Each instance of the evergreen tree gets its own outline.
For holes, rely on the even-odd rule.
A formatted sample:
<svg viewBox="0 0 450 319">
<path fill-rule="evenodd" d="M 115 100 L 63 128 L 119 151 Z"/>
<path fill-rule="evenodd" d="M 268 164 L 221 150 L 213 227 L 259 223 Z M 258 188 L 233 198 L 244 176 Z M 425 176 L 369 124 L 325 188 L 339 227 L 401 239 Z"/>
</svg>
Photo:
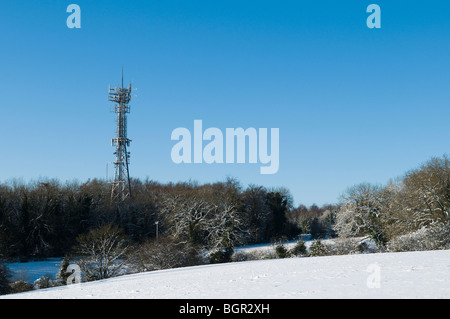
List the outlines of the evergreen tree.
<svg viewBox="0 0 450 319">
<path fill-rule="evenodd" d="M 10 292 L 9 280 L 11 276 L 11 274 L 9 270 L 5 264 L 1 261 L 0 262 L 0 295 L 6 294 Z"/>
<path fill-rule="evenodd" d="M 290 251 L 290 254 L 297 256 L 302 256 L 306 255 L 307 251 L 307 249 L 305 243 L 301 238 Z"/>
<path fill-rule="evenodd" d="M 72 274 L 69 272 L 67 272 L 67 269 L 70 264 L 70 260 L 68 256 L 66 256 L 62 259 L 61 264 L 61 266 L 58 272 L 57 277 L 61 282 L 61 284 L 66 285 L 67 283 L 67 278 Z"/>
<path fill-rule="evenodd" d="M 316 256 L 326 256 L 328 253 L 327 249 L 323 243 L 319 240 L 315 241 L 311 244 L 309 252 L 309 255 L 313 257 Z"/>
</svg>

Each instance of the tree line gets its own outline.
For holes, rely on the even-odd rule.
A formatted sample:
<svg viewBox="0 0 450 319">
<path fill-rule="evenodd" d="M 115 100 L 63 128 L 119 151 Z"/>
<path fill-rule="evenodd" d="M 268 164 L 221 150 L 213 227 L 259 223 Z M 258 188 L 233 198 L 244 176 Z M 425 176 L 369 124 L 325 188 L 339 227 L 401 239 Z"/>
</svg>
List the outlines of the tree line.
<svg viewBox="0 0 450 319">
<path fill-rule="evenodd" d="M 340 208 L 334 223 L 334 229 L 339 237 L 369 236 L 379 247 L 385 247 L 390 250 L 417 250 L 450 248 L 450 159 L 446 156 L 439 158 L 433 158 L 416 169 L 410 171 L 400 178 L 392 181 L 383 186 L 364 183 L 350 187 L 342 196 Z"/>
<path fill-rule="evenodd" d="M 292 197 L 286 189 L 268 189 L 262 186 L 250 185 L 244 189 L 236 179 L 228 179 L 223 182 L 200 185 L 194 182 L 163 184 L 149 180 L 131 179 L 133 196 L 122 203 L 111 202 L 110 194 L 111 184 L 103 180 L 94 179 L 83 183 L 72 182 L 62 183 L 57 180 L 44 180 L 27 183 L 22 183 L 15 181 L 0 184 L 0 256 L 4 258 L 41 258 L 67 255 L 77 242 L 79 236 L 106 225 L 114 225 L 119 227 L 128 240 L 134 243 L 141 243 L 156 237 L 156 221 L 158 225 L 158 236 L 174 238 L 178 243 L 187 243 L 209 249 L 227 249 L 239 244 L 260 243 L 283 237 L 292 237 L 300 232 L 300 228 L 288 217 L 293 208 Z"/>
</svg>

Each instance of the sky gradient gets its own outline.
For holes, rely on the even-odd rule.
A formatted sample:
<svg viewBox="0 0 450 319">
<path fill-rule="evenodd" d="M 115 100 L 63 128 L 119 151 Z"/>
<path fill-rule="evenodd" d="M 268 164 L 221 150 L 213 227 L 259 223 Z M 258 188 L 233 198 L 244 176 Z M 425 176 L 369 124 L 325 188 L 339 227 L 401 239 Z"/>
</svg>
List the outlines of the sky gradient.
<svg viewBox="0 0 450 319">
<path fill-rule="evenodd" d="M 130 171 L 132 177 L 163 182 L 196 180 L 201 183 L 222 181 L 228 176 L 238 178 L 244 187 L 250 184 L 289 188 L 296 204 L 323 204 L 336 202 L 347 187 L 363 182 L 383 184 L 430 159 L 447 153 L 450 146 L 450 54 L 450 3 L 443 1 L 363 1 L 359 0 L 337 1 L 108 1 L 104 0 L 26 1 L 16 0 L 0 5 L 0 83 L 1 103 L 0 132 L 3 139 L 0 176 L 1 183 L 17 177 L 27 181 L 43 177 L 84 181 L 90 178 L 105 178 L 107 162 L 109 178 L 113 175 L 114 148 L 109 144 L 115 133 L 115 116 L 112 103 L 108 101 L 108 85 L 120 85 L 122 66 L 126 83 L 132 82 L 135 91 L 128 120 L 128 136 L 132 141 Z M 171 133 L 175 128 L 186 127 L 193 132 L 194 120 L 203 120 L 203 128 L 216 127 L 225 132 L 226 128 L 279 128 L 280 136 L 279 172 L 273 175 L 260 175 L 260 164 L 174 164 L 171 159 Z M 381 29 L 368 29 L 366 6 L 376 2 L 381 8 Z M 81 7 L 81 29 L 68 29 L 66 7 L 73 2 Z"/>
</svg>

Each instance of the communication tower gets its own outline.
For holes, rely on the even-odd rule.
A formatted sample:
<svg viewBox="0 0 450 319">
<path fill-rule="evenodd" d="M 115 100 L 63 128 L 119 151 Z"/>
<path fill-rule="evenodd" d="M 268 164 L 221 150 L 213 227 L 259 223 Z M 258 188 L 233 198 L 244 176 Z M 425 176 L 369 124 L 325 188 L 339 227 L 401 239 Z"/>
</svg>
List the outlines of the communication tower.
<svg viewBox="0 0 450 319">
<path fill-rule="evenodd" d="M 126 150 L 130 145 L 131 140 L 127 136 L 127 115 L 130 111 L 129 103 L 131 99 L 131 83 L 126 89 L 123 84 L 123 70 L 122 73 L 122 83 L 121 87 L 116 87 L 112 88 L 109 85 L 109 101 L 114 102 L 114 113 L 117 114 L 117 137 L 111 139 L 111 145 L 116 147 L 114 154 L 116 157 L 114 164 L 114 179 L 112 183 L 111 198 L 112 201 L 121 202 L 131 196 L 131 191 L 129 169 L 129 165 L 130 153 Z"/>
</svg>

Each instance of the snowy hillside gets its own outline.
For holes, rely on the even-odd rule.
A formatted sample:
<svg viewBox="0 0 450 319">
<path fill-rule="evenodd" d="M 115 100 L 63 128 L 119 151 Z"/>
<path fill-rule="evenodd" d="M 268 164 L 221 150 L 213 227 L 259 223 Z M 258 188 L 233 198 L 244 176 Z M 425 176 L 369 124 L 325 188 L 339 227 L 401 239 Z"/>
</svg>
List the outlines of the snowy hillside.
<svg viewBox="0 0 450 319">
<path fill-rule="evenodd" d="M 249 298 L 412 298 L 450 298 L 450 250 L 440 251 L 367 254 L 336 256 L 278 259 L 198 266 L 135 274 L 99 281 L 35 291 L 21 294 L 1 296 L 0 298 L 162 298 L 218 298 L 222 299 Z"/>
</svg>

